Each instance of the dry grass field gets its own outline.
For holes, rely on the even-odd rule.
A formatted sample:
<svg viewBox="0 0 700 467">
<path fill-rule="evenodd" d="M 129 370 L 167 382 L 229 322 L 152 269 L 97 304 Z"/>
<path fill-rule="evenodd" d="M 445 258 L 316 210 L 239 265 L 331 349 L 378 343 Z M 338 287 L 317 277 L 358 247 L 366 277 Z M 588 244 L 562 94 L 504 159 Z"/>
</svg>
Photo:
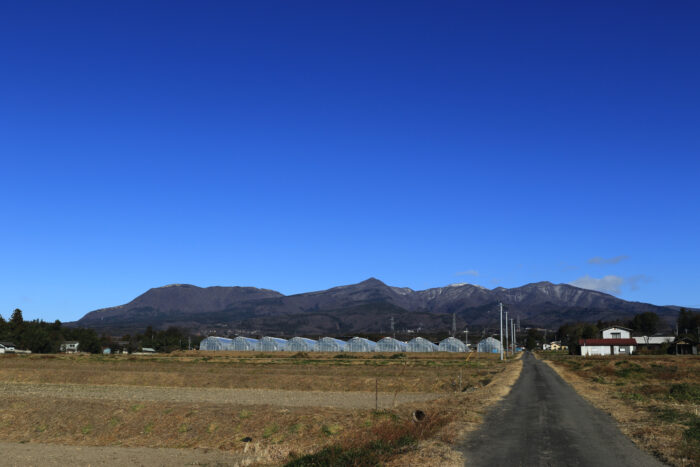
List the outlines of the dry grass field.
<svg viewBox="0 0 700 467">
<path fill-rule="evenodd" d="M 168 355 L 143 356 L 39 355 L 5 355 L 0 358 L 0 438 L 3 442 L 90 446 L 206 449 L 229 453 L 238 465 L 306 465 L 319 459 L 363 465 L 382 463 L 404 465 L 410 459 L 423 459 L 423 465 L 458 465 L 463 460 L 449 446 L 466 431 L 477 427 L 486 408 L 504 395 L 519 373 L 520 361 L 500 362 L 492 355 L 434 354 L 289 354 L 181 352 Z M 417 424 L 411 415 L 420 408 L 427 416 Z M 379 411 L 374 408 L 375 396 L 379 402 Z"/>
<path fill-rule="evenodd" d="M 548 361 L 561 376 L 575 387 L 577 391 L 595 405 L 611 414 L 617 421 L 621 430 L 640 446 L 667 463 L 679 466 L 700 466 L 700 358 L 693 356 L 657 356 L 585 357 L 542 353 L 538 356 Z"/>
</svg>

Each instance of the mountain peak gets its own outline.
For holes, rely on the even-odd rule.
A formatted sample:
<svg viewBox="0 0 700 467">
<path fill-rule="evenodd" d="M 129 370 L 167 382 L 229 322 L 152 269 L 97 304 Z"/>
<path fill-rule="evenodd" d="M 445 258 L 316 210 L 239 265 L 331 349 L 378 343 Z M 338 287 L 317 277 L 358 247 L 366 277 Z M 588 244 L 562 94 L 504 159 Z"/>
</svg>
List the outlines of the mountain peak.
<svg viewBox="0 0 700 467">
<path fill-rule="evenodd" d="M 376 286 L 386 286 L 386 284 L 380 280 L 373 277 L 371 277 L 367 279 L 357 284 L 357 285 Z"/>
</svg>

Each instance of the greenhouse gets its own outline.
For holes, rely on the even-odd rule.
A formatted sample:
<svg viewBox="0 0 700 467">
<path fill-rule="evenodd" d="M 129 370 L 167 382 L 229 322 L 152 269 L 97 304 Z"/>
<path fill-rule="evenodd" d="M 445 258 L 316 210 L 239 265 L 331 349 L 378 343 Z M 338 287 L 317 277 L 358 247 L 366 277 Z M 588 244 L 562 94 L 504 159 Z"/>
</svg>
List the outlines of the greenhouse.
<svg viewBox="0 0 700 467">
<path fill-rule="evenodd" d="M 287 342 L 286 351 L 293 351 L 302 352 L 316 351 L 318 345 L 317 341 L 311 339 L 300 337 L 294 337 Z"/>
<path fill-rule="evenodd" d="M 234 338 L 232 342 L 232 348 L 229 350 L 242 351 L 254 351 L 258 349 L 259 340 L 257 339 L 239 336 Z"/>
<path fill-rule="evenodd" d="M 213 336 L 209 336 L 201 341 L 199 345 L 199 350 L 216 351 L 229 350 L 233 350 L 233 340 L 226 338 Z"/>
<path fill-rule="evenodd" d="M 439 342 L 439 351 L 448 352 L 468 352 L 468 349 L 465 343 L 460 340 L 453 337 L 449 337 Z"/>
<path fill-rule="evenodd" d="M 431 352 L 438 351 L 438 346 L 427 340 L 421 337 L 416 337 L 407 343 L 407 352 Z"/>
<path fill-rule="evenodd" d="M 405 352 L 407 349 L 407 345 L 405 342 L 399 341 L 391 337 L 385 337 L 377 342 L 377 346 L 375 349 L 376 352 Z"/>
<path fill-rule="evenodd" d="M 260 339 L 257 350 L 262 351 L 284 351 L 287 349 L 287 345 L 288 341 L 285 339 L 273 337 L 267 337 L 267 336 Z"/>
<path fill-rule="evenodd" d="M 323 352 L 341 352 L 347 350 L 347 343 L 341 340 L 333 338 L 327 337 L 323 337 L 318 342 L 318 346 L 317 350 Z"/>
<path fill-rule="evenodd" d="M 370 340 L 363 338 L 358 337 L 354 337 L 347 342 L 347 351 L 352 352 L 372 352 L 376 350 L 377 344 Z"/>
<path fill-rule="evenodd" d="M 500 341 L 492 337 L 487 337 L 478 343 L 477 350 L 478 352 L 495 353 L 500 353 L 501 349 L 501 345 Z"/>
</svg>

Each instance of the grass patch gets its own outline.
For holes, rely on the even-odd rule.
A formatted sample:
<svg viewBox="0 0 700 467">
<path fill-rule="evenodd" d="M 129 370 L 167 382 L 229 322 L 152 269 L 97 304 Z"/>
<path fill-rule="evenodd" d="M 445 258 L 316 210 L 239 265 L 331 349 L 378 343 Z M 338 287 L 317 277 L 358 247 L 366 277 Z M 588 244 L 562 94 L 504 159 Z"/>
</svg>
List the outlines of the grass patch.
<svg viewBox="0 0 700 467">
<path fill-rule="evenodd" d="M 325 424 L 321 426 L 321 431 L 324 435 L 328 436 L 332 436 L 335 435 L 341 431 L 341 427 L 338 425 L 331 424 L 329 425 Z"/>
<path fill-rule="evenodd" d="M 317 453 L 295 458 L 286 464 L 285 467 L 299 467 L 370 466 L 380 465 L 384 459 L 388 458 L 408 446 L 415 444 L 416 440 L 408 435 L 392 442 L 388 442 L 383 440 L 377 440 L 358 447 L 344 448 L 336 445 L 327 447 Z"/>
<path fill-rule="evenodd" d="M 263 431 L 262 436 L 264 438 L 268 438 L 275 434 L 279 432 L 279 426 L 275 423 L 272 424 L 267 426 L 266 426 Z"/>
<path fill-rule="evenodd" d="M 669 396 L 679 402 L 700 403 L 700 385 L 687 383 L 682 383 L 678 384 L 673 384 L 669 391 Z"/>
</svg>

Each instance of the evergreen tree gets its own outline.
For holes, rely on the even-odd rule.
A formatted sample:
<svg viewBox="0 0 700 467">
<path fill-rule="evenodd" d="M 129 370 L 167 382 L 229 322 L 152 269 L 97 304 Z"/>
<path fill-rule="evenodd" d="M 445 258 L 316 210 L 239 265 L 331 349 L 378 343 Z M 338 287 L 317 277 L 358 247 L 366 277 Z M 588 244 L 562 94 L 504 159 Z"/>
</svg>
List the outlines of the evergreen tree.
<svg viewBox="0 0 700 467">
<path fill-rule="evenodd" d="M 13 311 L 10 321 L 14 328 L 24 323 L 22 312 L 19 308 L 18 308 Z"/>
</svg>

